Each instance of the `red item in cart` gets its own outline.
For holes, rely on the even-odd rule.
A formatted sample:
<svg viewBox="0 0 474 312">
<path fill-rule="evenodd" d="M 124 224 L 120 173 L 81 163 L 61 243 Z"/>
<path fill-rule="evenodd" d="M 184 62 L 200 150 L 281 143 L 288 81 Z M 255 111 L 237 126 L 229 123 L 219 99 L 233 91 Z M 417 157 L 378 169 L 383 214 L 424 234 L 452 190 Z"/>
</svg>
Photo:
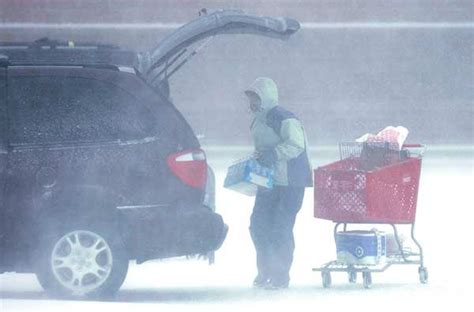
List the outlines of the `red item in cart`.
<svg viewBox="0 0 474 312">
<path fill-rule="evenodd" d="M 341 160 L 314 170 L 314 217 L 338 222 L 355 223 L 413 223 L 415 218 L 419 181 L 421 166 L 421 158 L 409 158 L 395 164 L 368 171 L 363 170 L 361 159 L 357 157 Z"/>
</svg>

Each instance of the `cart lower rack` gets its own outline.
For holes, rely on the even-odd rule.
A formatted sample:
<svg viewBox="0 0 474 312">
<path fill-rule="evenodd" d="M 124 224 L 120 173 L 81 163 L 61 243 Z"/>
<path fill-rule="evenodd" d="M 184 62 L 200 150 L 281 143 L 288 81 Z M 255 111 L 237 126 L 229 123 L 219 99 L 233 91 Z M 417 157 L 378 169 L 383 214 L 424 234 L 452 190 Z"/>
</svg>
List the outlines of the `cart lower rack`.
<svg viewBox="0 0 474 312">
<path fill-rule="evenodd" d="M 383 272 L 393 265 L 417 265 L 420 283 L 428 283 L 428 269 L 424 266 L 423 249 L 414 236 L 416 208 L 421 167 L 421 161 L 424 147 L 418 144 L 404 145 L 402 151 L 394 151 L 387 145 L 360 143 L 340 143 L 341 160 L 319 168 L 314 171 L 315 186 L 314 190 L 315 202 L 314 213 L 316 218 L 326 219 L 335 222 L 334 235 L 338 252 L 338 258 L 312 270 L 321 272 L 323 288 L 331 287 L 331 272 L 346 272 L 350 283 L 356 283 L 358 273 L 362 274 L 364 288 L 370 288 L 372 284 L 372 272 Z M 376 231 L 347 231 L 347 224 L 382 224 L 391 226 L 394 236 L 387 236 Z M 411 225 L 411 237 L 418 250 L 414 252 L 403 248 L 397 228 L 397 224 Z M 387 243 L 391 247 L 387 251 Z M 341 224 L 343 229 L 339 231 Z"/>
<path fill-rule="evenodd" d="M 392 226 L 397 247 L 398 252 L 394 252 L 386 257 L 386 260 L 375 265 L 371 265 L 343 262 L 336 260 L 326 263 L 318 268 L 313 268 L 313 271 L 320 271 L 322 278 L 322 284 L 324 288 L 330 288 L 332 281 L 331 272 L 347 272 L 349 283 L 356 283 L 358 273 L 362 273 L 363 283 L 364 288 L 370 288 L 372 284 L 372 273 L 383 272 L 391 266 L 394 265 L 419 265 L 418 271 L 420 283 L 426 284 L 428 280 L 428 271 L 423 262 L 423 251 L 421 246 L 415 238 L 414 235 L 414 223 L 411 227 L 411 237 L 418 249 L 418 252 L 414 252 L 404 249 L 400 241 L 397 229 L 395 224 L 389 224 Z M 338 232 L 338 229 L 342 224 L 344 233 L 347 229 L 347 223 L 337 223 L 334 227 L 334 232 L 335 240 Z"/>
</svg>

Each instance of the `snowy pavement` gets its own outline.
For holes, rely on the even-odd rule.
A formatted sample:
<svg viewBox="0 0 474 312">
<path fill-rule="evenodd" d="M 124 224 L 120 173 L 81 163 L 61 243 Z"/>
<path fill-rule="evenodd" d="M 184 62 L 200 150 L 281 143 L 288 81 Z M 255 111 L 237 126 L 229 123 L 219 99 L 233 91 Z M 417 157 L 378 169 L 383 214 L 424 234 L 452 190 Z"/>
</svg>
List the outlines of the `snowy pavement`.
<svg viewBox="0 0 474 312">
<path fill-rule="evenodd" d="M 470 262 L 474 257 L 471 240 L 473 236 L 470 226 L 472 222 L 474 203 L 472 196 L 474 181 L 474 148 L 470 146 L 435 146 L 428 149 L 423 163 L 418 205 L 416 235 L 424 248 L 426 265 L 429 271 L 429 284 L 421 285 L 418 280 L 417 266 L 393 266 L 383 273 L 374 273 L 372 289 L 363 289 L 359 275 L 357 284 L 348 284 L 346 274 L 332 274 L 333 284 L 328 290 L 322 287 L 320 274 L 310 269 L 335 258 L 335 248 L 332 236 L 333 224 L 328 221 L 313 219 L 312 189 L 307 190 L 303 207 L 298 216 L 295 229 L 296 248 L 290 289 L 281 291 L 269 291 L 252 289 L 250 285 L 255 273 L 254 252 L 248 231 L 248 225 L 253 199 L 222 188 L 226 166 L 236 159 L 247 154 L 250 149 L 232 149 L 213 147 L 207 148 L 208 160 L 216 171 L 217 187 L 217 208 L 230 228 L 228 238 L 216 255 L 216 264 L 210 267 L 206 261 L 182 258 L 148 262 L 141 265 L 131 265 L 126 281 L 115 299 L 106 302 L 86 301 L 66 301 L 49 298 L 41 289 L 33 274 L 0 274 L 0 311 L 96 311 L 100 310 L 117 311 L 239 311 L 263 309 L 305 311 L 393 311 L 435 310 L 471 311 L 472 273 Z M 315 167 L 337 159 L 337 149 L 321 149 L 312 151 L 312 160 Z M 409 238 L 409 228 L 405 226 L 401 229 Z"/>
</svg>

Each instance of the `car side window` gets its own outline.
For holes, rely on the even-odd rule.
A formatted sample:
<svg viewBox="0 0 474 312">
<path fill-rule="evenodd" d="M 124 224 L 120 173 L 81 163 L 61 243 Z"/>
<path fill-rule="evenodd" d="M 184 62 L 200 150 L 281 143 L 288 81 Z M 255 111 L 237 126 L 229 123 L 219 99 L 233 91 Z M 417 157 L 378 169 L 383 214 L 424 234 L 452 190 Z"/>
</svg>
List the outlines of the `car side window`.
<svg viewBox="0 0 474 312">
<path fill-rule="evenodd" d="M 9 81 L 9 99 L 11 115 L 10 120 L 11 142 L 20 144 L 39 143 L 79 142 L 128 140 L 145 138 L 149 128 L 153 126 L 147 117 L 146 107 L 137 103 L 137 99 L 127 92 L 112 84 L 98 80 L 75 77 L 41 76 L 33 77 L 12 77 Z"/>
</svg>

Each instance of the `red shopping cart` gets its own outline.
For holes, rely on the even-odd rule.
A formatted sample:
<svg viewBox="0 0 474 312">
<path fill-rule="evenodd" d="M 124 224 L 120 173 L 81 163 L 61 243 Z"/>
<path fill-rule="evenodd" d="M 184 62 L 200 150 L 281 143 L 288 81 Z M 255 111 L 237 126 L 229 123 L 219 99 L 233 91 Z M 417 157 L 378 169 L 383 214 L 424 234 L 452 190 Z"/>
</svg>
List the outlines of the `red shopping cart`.
<svg viewBox="0 0 474 312">
<path fill-rule="evenodd" d="M 423 263 L 423 252 L 421 246 L 414 236 L 415 219 L 422 158 L 425 148 L 419 144 L 405 144 L 400 151 L 387 143 L 343 143 L 339 145 L 341 157 L 339 161 L 317 168 L 314 172 L 314 217 L 335 222 L 334 233 L 339 258 L 312 270 L 321 272 L 324 288 L 331 287 L 331 272 L 348 272 L 349 282 L 356 283 L 357 273 L 362 273 L 364 287 L 369 288 L 372 283 L 371 272 L 383 272 L 393 264 L 419 264 L 419 278 L 421 283 L 427 283 L 429 273 Z M 390 225 L 393 230 L 393 236 L 381 236 L 379 232 L 347 231 L 347 224 L 381 224 Z M 411 237 L 419 252 L 413 252 L 403 247 L 397 230 L 396 224 L 411 224 Z M 374 254 L 368 255 L 372 248 Z M 342 224 L 343 230 L 338 230 Z"/>
</svg>

